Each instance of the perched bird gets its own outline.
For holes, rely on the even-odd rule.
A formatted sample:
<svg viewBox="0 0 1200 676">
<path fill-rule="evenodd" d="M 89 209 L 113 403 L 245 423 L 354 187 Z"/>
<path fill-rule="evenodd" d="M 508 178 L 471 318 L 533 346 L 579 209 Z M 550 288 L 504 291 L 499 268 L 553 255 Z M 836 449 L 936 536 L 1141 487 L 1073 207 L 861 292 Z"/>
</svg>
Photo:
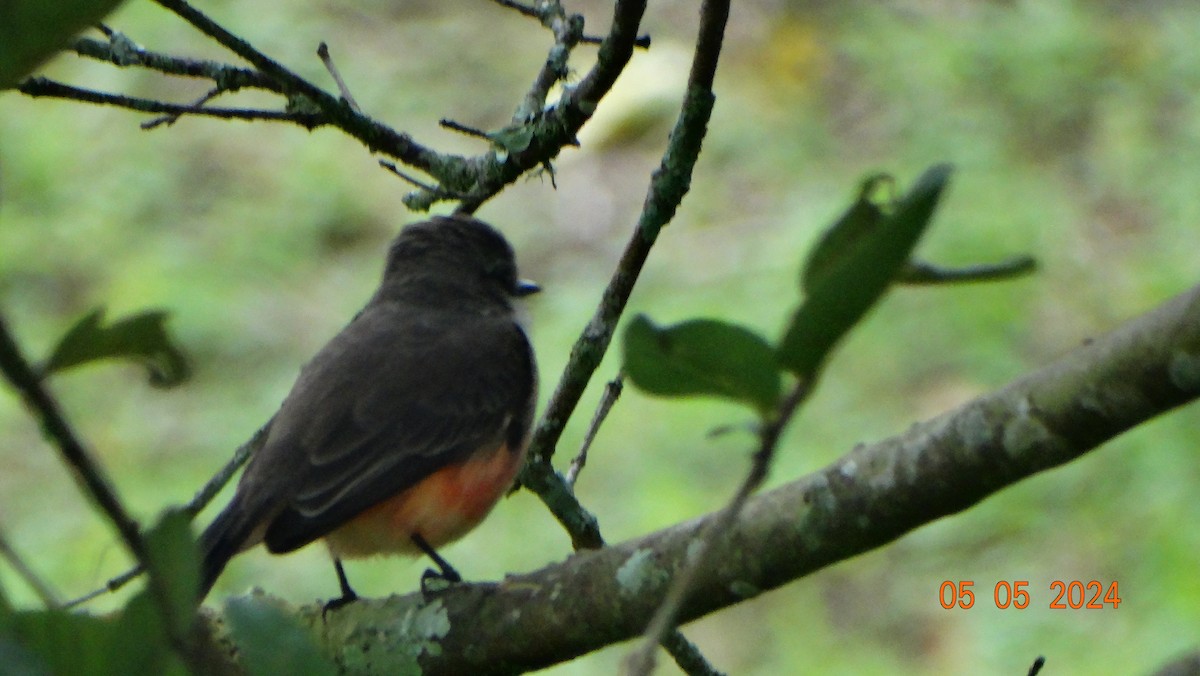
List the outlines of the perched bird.
<svg viewBox="0 0 1200 676">
<path fill-rule="evenodd" d="M 358 598 L 347 581 L 341 559 L 382 554 L 429 555 L 441 572 L 424 574 L 456 582 L 462 578 L 435 550 L 463 536 L 479 523 L 510 487 L 523 461 L 536 401 L 536 369 L 532 347 L 518 319 L 515 300 L 540 289 L 518 277 L 513 250 L 502 235 L 486 223 L 466 216 L 436 217 L 405 227 L 391 244 L 381 285 L 358 315 L 308 362 L 271 423 L 265 443 L 249 462 L 231 501 L 201 535 L 203 599 L 232 556 L 262 542 L 273 553 L 287 553 L 323 537 L 333 557 L 342 595 L 330 604 L 335 607 Z"/>
</svg>

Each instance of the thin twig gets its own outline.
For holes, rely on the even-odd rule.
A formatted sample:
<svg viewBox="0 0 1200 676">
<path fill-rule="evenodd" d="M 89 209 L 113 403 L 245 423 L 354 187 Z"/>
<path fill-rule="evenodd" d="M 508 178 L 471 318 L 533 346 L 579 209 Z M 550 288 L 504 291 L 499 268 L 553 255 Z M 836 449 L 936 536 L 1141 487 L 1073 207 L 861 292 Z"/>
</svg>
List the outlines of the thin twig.
<svg viewBox="0 0 1200 676">
<path fill-rule="evenodd" d="M 165 124 L 171 126 L 181 118 L 182 114 L 178 113 L 163 116 L 141 123 L 140 127 L 144 130 L 151 130 L 161 125 Z M 223 93 L 220 88 L 214 88 L 193 102 L 190 106 L 194 111 Z"/>
<path fill-rule="evenodd" d="M 172 57 L 145 50 L 121 34 L 102 27 L 109 39 L 107 43 L 81 38 L 72 45 L 80 55 L 109 61 L 120 66 L 140 66 L 173 75 L 210 78 L 222 92 L 247 87 L 268 89 L 288 97 L 288 107 L 282 111 L 193 107 L 76 88 L 40 80 L 27 80 L 20 89 L 31 96 L 53 96 L 104 105 L 113 105 L 160 115 L 198 115 L 239 119 L 289 121 L 311 129 L 323 125 L 332 125 L 364 144 L 371 152 L 390 156 L 435 178 L 441 190 L 412 193 L 403 200 L 410 209 L 427 210 L 435 201 L 460 200 L 458 211 L 473 214 L 481 204 L 534 168 L 547 166 L 565 146 L 577 144 L 576 135 L 628 63 L 633 50 L 648 43 L 636 34 L 647 0 L 616 0 L 609 34 L 601 40 L 595 63 L 577 86 L 565 87 L 562 99 L 550 106 L 545 106 L 546 95 L 554 84 L 566 76 L 570 48 L 582 40 L 582 15 L 566 16 L 558 2 L 545 2 L 530 10 L 555 33 L 555 44 L 513 118 L 518 124 L 530 124 L 531 139 L 520 151 L 497 154 L 491 149 L 474 158 L 436 152 L 353 108 L 349 101 L 331 94 L 303 78 L 218 24 L 185 0 L 153 0 L 255 67 L 256 71 L 215 62 Z"/>
<path fill-rule="evenodd" d="M 496 4 L 512 9 L 525 16 L 536 19 L 549 27 L 553 11 L 540 11 L 534 7 L 510 0 L 493 0 Z M 651 39 L 649 35 L 644 35 L 636 38 L 634 44 L 637 48 L 648 49 L 651 45 Z M 605 38 L 591 35 L 582 35 L 579 39 L 579 43 L 594 44 L 601 44 Z"/>
<path fill-rule="evenodd" d="M 542 17 L 535 8 L 512 0 L 493 0 L 497 4 L 510 9 L 513 9 L 525 16 L 537 19 Z"/>
<path fill-rule="evenodd" d="M 23 581 L 31 588 L 41 601 L 45 608 L 56 608 L 59 603 L 59 596 L 23 559 L 10 544 L 4 534 L 0 531 L 0 557 L 3 557 Z"/>
<path fill-rule="evenodd" d="M 619 397 L 623 389 L 623 376 L 619 376 L 606 384 L 595 413 L 583 440 L 579 452 L 570 464 L 564 479 L 568 486 L 573 490 L 579 474 L 586 464 L 589 450 L 599 429 Z"/>
<path fill-rule="evenodd" d="M 83 595 L 67 601 L 60 606 L 65 610 L 75 608 L 103 595 L 117 591 L 142 574 L 145 570 L 140 566 L 135 566 L 121 574 L 108 580 L 104 586 L 93 590 Z"/>
<path fill-rule="evenodd" d="M 465 195 L 457 194 L 440 187 L 423 182 L 402 170 L 393 163 L 386 160 L 379 160 L 379 165 L 405 181 L 422 190 L 442 196 L 455 197 L 466 197 Z"/>
<path fill-rule="evenodd" d="M 649 49 L 652 43 L 652 38 L 648 35 L 637 36 L 634 42 L 635 47 L 643 49 Z M 593 44 L 597 45 L 603 43 L 604 37 L 584 34 L 579 41 L 582 44 Z"/>
<path fill-rule="evenodd" d="M 283 92 L 291 96 L 299 96 L 308 100 L 326 115 L 327 121 L 363 143 L 370 149 L 392 156 L 411 166 L 433 173 L 450 159 L 414 142 L 409 135 L 400 133 L 351 108 L 348 102 L 344 102 L 301 77 L 224 28 L 184 0 L 153 0 L 158 4 L 171 11 L 279 83 Z"/>
<path fill-rule="evenodd" d="M 321 113 L 275 111 L 252 109 L 228 108 L 205 108 L 182 104 L 173 104 L 147 99 L 103 92 L 71 86 L 41 77 L 27 78 L 18 87 L 19 91 L 32 97 L 48 97 L 68 99 L 103 105 L 110 105 L 143 112 L 173 115 L 199 115 L 227 119 L 252 120 L 271 120 L 292 122 L 310 130 L 329 122 Z"/>
<path fill-rule="evenodd" d="M 237 472 L 265 443 L 274 418 L 272 418 L 254 433 L 251 438 L 238 447 L 231 458 L 193 497 L 183 508 L 184 512 L 191 518 L 195 518 L 225 486 Z"/>
<path fill-rule="evenodd" d="M 469 136 L 477 138 L 481 138 L 490 142 L 491 140 L 487 132 L 473 127 L 468 126 L 446 118 L 439 119 L 439 125 L 443 127 L 463 134 Z"/>
<path fill-rule="evenodd" d="M 584 17 L 579 14 L 567 15 L 561 3 L 556 0 L 541 3 L 539 17 L 542 23 L 552 31 L 555 41 L 535 78 L 533 83 L 515 112 L 512 119 L 514 124 L 521 124 L 533 119 L 544 109 L 549 92 L 556 83 L 566 79 L 569 74 L 569 59 L 571 51 L 578 43 L 583 34 L 584 24 Z"/>
<path fill-rule="evenodd" d="M 355 112 L 362 113 L 361 108 L 351 94 L 347 86 L 341 76 L 333 61 L 326 43 L 323 41 L 319 43 L 317 54 L 337 85 L 342 98 L 346 101 Z"/>
<path fill-rule="evenodd" d="M 662 637 L 673 629 L 680 608 L 686 599 L 696 575 L 710 560 L 713 550 L 717 548 L 751 496 L 763 483 L 773 462 L 780 436 L 800 405 L 811 391 L 811 382 L 800 382 L 780 404 L 774 419 L 762 428 L 758 450 L 753 455 L 750 470 L 732 499 L 692 544 L 685 564 L 675 576 L 663 600 L 643 635 L 643 639 L 625 661 L 626 673 L 632 676 L 646 676 L 655 669 L 655 650 Z"/>
<path fill-rule="evenodd" d="M 87 495 L 93 499 L 117 529 L 126 546 L 140 563 L 146 564 L 147 549 L 137 523 L 128 513 L 116 495 L 111 483 L 100 468 L 92 459 L 62 414 L 57 403 L 41 383 L 13 339 L 4 320 L 0 317 L 0 369 L 13 386 L 19 391 L 28 407 L 40 418 L 45 432 L 53 441 Z"/>
<path fill-rule="evenodd" d="M 58 448 L 62 457 L 72 470 L 72 475 L 84 491 L 113 524 L 127 548 L 141 567 L 151 571 L 147 585 L 171 635 L 173 646 L 183 654 L 185 640 L 176 634 L 177 620 L 165 584 L 149 565 L 149 551 L 138 524 L 126 510 L 99 464 L 95 462 L 63 415 L 56 401 L 44 387 L 27 360 L 23 357 L 4 320 L 0 316 L 0 370 L 21 395 L 27 405 L 40 419 L 42 428 Z"/>
<path fill-rule="evenodd" d="M 253 434 L 251 438 L 240 446 L 229 461 L 215 474 L 206 483 L 183 508 L 184 513 L 188 515 L 189 519 L 193 519 L 205 508 L 255 452 L 263 447 L 274 417 Z M 140 566 L 136 566 L 107 581 L 104 586 L 65 603 L 62 607 L 68 609 L 85 603 L 104 594 L 117 591 L 144 572 Z"/>
<path fill-rule="evenodd" d="M 327 92 L 297 75 L 244 40 L 230 32 L 184 0 L 153 0 L 158 4 L 179 16 L 206 35 L 210 37 L 282 85 L 284 93 L 304 95 L 320 107 L 332 104 L 336 106 L 336 100 Z"/>
<path fill-rule="evenodd" d="M 119 67 L 141 67 L 174 76 L 211 79 L 223 91 L 234 91 L 244 88 L 256 88 L 283 94 L 285 90 L 277 81 L 257 71 L 209 60 L 184 58 L 144 49 L 118 33 L 110 33 L 108 43 L 84 37 L 75 38 L 70 44 L 70 48 L 81 56 L 108 62 Z"/>
</svg>

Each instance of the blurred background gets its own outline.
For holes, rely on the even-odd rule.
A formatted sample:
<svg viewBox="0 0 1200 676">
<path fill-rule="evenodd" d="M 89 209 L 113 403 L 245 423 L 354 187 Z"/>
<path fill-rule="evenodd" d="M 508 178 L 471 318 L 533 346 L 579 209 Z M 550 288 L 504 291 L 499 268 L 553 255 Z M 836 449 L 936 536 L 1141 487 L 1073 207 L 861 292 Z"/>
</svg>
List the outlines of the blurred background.
<svg viewBox="0 0 1200 676">
<path fill-rule="evenodd" d="M 859 178 L 882 169 L 907 186 L 927 165 L 949 160 L 959 171 L 919 253 L 937 263 L 968 264 L 1032 252 L 1043 266 L 1035 277 L 990 286 L 897 290 L 841 348 L 816 396 L 793 424 L 770 480 L 775 486 L 820 468 L 861 442 L 876 441 L 1003 384 L 1195 284 L 1200 277 L 1200 58 L 1194 49 L 1200 6 L 1185 1 L 757 1 L 735 2 L 716 88 L 718 103 L 691 192 L 652 256 L 630 307 L 667 323 L 702 315 L 742 322 L 776 338 L 798 297 L 797 270 L 808 245 L 854 196 Z M 334 131 L 190 118 L 146 132 L 135 113 L 7 94 L 0 98 L 0 306 L 31 358 L 44 358 L 57 336 L 92 307 L 105 305 L 111 318 L 148 308 L 169 308 L 172 327 L 193 359 L 195 379 L 175 391 L 153 390 L 133 366 L 93 365 L 54 378 L 53 388 L 134 512 L 145 520 L 186 499 L 274 412 L 302 364 L 359 309 L 377 283 L 387 242 L 413 215 L 400 202 L 407 189 L 358 144 Z M 1071 465 L 1036 477 L 892 544 L 690 625 L 685 631 L 719 668 L 735 674 L 1023 674 L 1038 654 L 1048 657 L 1047 673 L 1145 673 L 1196 644 L 1200 633 L 1198 408 L 1192 406 L 1145 426 Z M 484 0 L 270 3 L 203 1 L 214 18 L 315 81 L 333 88 L 314 51 L 324 39 L 363 110 L 440 150 L 477 154 L 482 144 L 438 128 L 440 116 L 486 129 L 505 125 L 546 54 L 551 36 L 536 23 Z M 696 2 L 651 2 L 644 26 L 654 45 L 638 54 L 580 138 L 557 162 L 557 191 L 544 176 L 521 181 L 479 211 L 514 241 L 524 273 L 546 289 L 530 304 L 545 399 L 549 395 L 634 222 L 679 104 L 696 26 Z M 654 400 L 628 388 L 596 441 L 577 491 L 614 543 L 719 508 L 747 468 L 748 436 L 706 437 L 715 425 L 745 422 L 746 412 L 720 402 Z M 0 400 L 0 526 L 14 547 L 65 597 L 91 590 L 129 564 L 110 528 L 87 504 L 10 390 Z M 494 579 L 565 558 L 570 542 L 532 493 L 505 499 L 484 526 L 443 553 L 470 579 Z M 338 588 L 322 547 L 279 558 L 255 550 L 232 563 L 211 600 L 256 586 L 297 603 L 330 598 Z M 88 87 L 185 102 L 204 94 L 206 85 L 60 56 L 43 74 Z M 233 61 L 178 19 L 149 3 L 129 2 L 107 22 L 149 49 Z M 412 592 L 426 563 L 383 559 L 348 565 L 351 580 L 366 595 Z M 1051 580 L 1118 581 L 1122 604 L 1102 610 L 1049 610 Z M 573 457 L 604 381 L 617 373 L 617 349 L 602 366 L 558 452 L 562 467 Z M 551 670 L 550 674 L 611 674 L 628 648 L 616 646 Z M 990 592 L 1000 580 L 1028 580 L 1032 603 L 1027 610 L 996 610 Z M 970 610 L 943 611 L 937 593 L 944 580 L 974 580 L 978 603 Z M 612 4 L 568 1 L 597 35 L 606 31 Z M 0 565 L 0 584 L 18 605 L 38 602 L 9 568 Z M 590 66 L 595 49 L 583 46 L 572 62 L 580 74 Z M 122 603 L 125 593 L 92 604 L 98 612 Z M 245 105 L 275 101 L 246 94 Z"/>
</svg>

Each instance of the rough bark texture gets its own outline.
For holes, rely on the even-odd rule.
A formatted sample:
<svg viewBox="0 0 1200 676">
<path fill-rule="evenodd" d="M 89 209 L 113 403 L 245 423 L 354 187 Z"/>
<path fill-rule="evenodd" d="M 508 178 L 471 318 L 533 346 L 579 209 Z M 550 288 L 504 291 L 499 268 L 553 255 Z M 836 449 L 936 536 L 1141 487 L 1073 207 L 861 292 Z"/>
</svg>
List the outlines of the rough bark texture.
<svg viewBox="0 0 1200 676">
<path fill-rule="evenodd" d="M 1200 290 L 1199 286 L 1102 337 L 1090 341 L 1045 368 L 888 440 L 858 447 L 827 468 L 752 499 L 696 583 L 680 615 L 685 622 L 793 581 L 825 566 L 885 544 L 926 523 L 960 511 L 1025 477 L 1070 461 L 1127 430 L 1200 395 Z M 319 606 L 298 609 L 296 613 L 314 629 L 323 645 L 347 673 L 516 673 L 561 662 L 638 634 L 658 606 L 674 572 L 687 557 L 695 536 L 710 515 L 605 549 L 578 553 L 557 564 L 495 584 L 464 584 L 425 602 L 417 595 L 359 602 L 322 618 Z"/>
</svg>

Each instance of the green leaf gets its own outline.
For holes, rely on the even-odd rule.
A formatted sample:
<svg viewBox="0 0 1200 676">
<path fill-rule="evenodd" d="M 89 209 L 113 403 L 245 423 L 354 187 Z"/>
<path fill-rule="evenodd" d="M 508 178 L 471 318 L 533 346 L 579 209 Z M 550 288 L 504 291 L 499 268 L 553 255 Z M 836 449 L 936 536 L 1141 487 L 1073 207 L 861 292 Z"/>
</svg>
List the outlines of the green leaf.
<svg viewBox="0 0 1200 676">
<path fill-rule="evenodd" d="M 190 376 L 190 369 L 185 356 L 168 333 L 164 325 L 167 313 L 163 311 L 148 311 L 119 320 L 106 327 L 102 326 L 103 308 L 98 308 L 82 318 L 64 335 L 41 369 L 44 376 L 96 360 L 115 358 L 131 359 L 145 366 L 149 373 L 149 382 L 155 387 L 169 387 L 180 384 Z"/>
<path fill-rule="evenodd" d="M 25 664 L 33 670 L 27 673 L 70 674 L 74 676 L 109 676 L 113 674 L 154 674 L 165 673 L 172 660 L 156 614 L 136 611 L 141 602 L 136 596 L 119 616 L 100 618 L 81 613 L 70 613 L 62 610 L 20 611 L 16 613 L 14 630 L 10 636 L 15 639 L 14 654 L 25 656 Z M 6 662 L 0 670 L 8 674 Z"/>
<path fill-rule="evenodd" d="M 855 229 L 851 236 L 827 234 L 818 248 L 831 239 L 840 240 L 837 255 L 821 254 L 821 272 L 806 276 L 807 296 L 795 315 L 780 344 L 779 359 L 783 366 L 802 378 L 812 378 L 836 344 L 868 311 L 896 279 L 928 225 L 940 197 L 951 175 L 952 167 L 942 164 L 928 169 L 909 192 L 897 203 L 891 214 L 882 214 L 882 220 L 865 228 L 863 218 L 850 218 L 848 227 Z M 856 206 L 867 201 L 861 194 Z M 847 215 L 856 211 L 853 205 Z M 848 222 L 845 216 L 838 223 Z"/>
<path fill-rule="evenodd" d="M 45 665 L 21 645 L 14 636 L 0 631 L 0 665 L 4 665 L 2 673 L 6 676 L 52 676 L 50 672 Z"/>
<path fill-rule="evenodd" d="M 151 572 L 165 587 L 170 616 L 164 619 L 174 626 L 176 635 L 184 635 L 190 626 L 199 601 L 197 595 L 200 582 L 199 552 L 192 534 L 189 515 L 181 509 L 167 510 L 156 524 L 146 532 L 145 537 Z"/>
<path fill-rule="evenodd" d="M 7 675 L 16 676 L 49 676 L 50 672 L 40 660 L 22 645 L 16 632 L 16 615 L 1 588 L 0 591 L 0 671 Z"/>
<path fill-rule="evenodd" d="M 64 48 L 71 37 L 102 18 L 120 4 L 120 0 L 5 0 L 0 5 L 0 89 L 11 87 L 56 52 Z"/>
<path fill-rule="evenodd" d="M 916 260 L 910 260 L 897 276 L 896 283 L 906 285 L 940 285 L 998 281 L 1005 280 L 1033 273 L 1037 268 L 1037 260 L 1030 256 L 1018 256 L 998 263 L 980 264 L 950 268 Z"/>
<path fill-rule="evenodd" d="M 281 608 L 269 601 L 252 596 L 229 599 L 225 607 L 225 616 L 229 624 L 231 636 L 238 647 L 240 663 L 249 676 L 272 676 L 276 674 L 293 674 L 297 676 L 334 676 L 337 672 L 333 665 L 318 648 L 311 633 Z"/>
<path fill-rule="evenodd" d="M 751 405 L 762 415 L 768 414 L 778 402 L 781 385 L 781 374 L 773 349 L 763 338 L 744 327 L 710 319 L 689 320 L 669 327 L 659 327 L 643 315 L 638 315 L 627 326 L 624 337 L 624 371 L 636 386 L 649 393 L 666 396 L 705 395 L 723 397 Z"/>
<path fill-rule="evenodd" d="M 121 653 L 134 663 L 139 671 L 111 671 L 98 673 L 149 673 L 169 675 L 182 672 L 182 665 L 171 647 L 169 635 L 161 610 L 150 589 L 144 588 L 129 600 L 119 617 L 119 624 L 112 638 L 109 650 Z"/>
<path fill-rule="evenodd" d="M 881 173 L 869 176 L 861 182 L 859 195 L 851 206 L 832 226 L 828 228 L 813 248 L 804 266 L 801 281 L 802 290 L 808 293 L 865 239 L 877 232 L 885 218 L 885 209 L 890 205 L 873 197 L 881 186 L 894 186 L 894 180 L 890 175 Z"/>
</svg>

